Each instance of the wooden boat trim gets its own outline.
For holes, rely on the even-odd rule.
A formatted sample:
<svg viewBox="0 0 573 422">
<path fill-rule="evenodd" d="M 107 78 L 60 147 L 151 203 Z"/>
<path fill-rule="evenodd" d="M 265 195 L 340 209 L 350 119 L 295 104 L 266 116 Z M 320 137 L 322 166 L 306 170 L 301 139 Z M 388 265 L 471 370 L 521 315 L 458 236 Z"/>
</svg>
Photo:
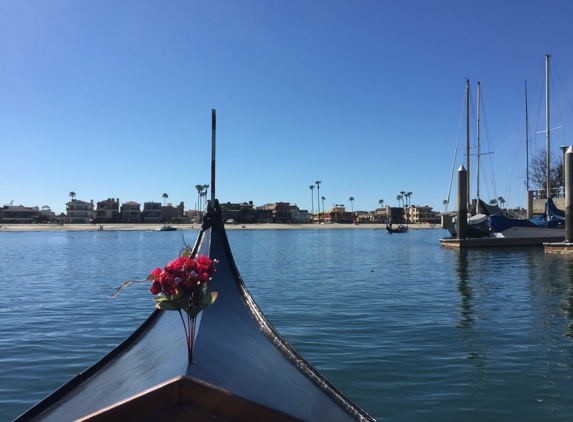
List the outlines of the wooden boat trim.
<svg viewBox="0 0 573 422">
<path fill-rule="evenodd" d="M 185 376 L 179 376 L 122 401 L 114 405 L 77 420 L 77 422 L 103 422 L 114 421 L 133 422 L 145 420 L 156 421 L 191 420 L 195 418 L 212 419 L 218 421 L 234 421 L 239 422 L 248 421 L 297 422 L 301 420 L 258 404 L 235 395 L 225 390 L 204 382 Z"/>
</svg>

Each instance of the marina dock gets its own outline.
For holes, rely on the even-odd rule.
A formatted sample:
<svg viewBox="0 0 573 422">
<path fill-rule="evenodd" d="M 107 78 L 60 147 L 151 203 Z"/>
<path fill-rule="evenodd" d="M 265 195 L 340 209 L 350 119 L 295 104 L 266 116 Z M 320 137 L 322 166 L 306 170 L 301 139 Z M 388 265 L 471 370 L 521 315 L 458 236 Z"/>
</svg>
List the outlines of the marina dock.
<svg viewBox="0 0 573 422">
<path fill-rule="evenodd" d="M 522 238 L 469 238 L 465 239 L 451 238 L 446 238 L 440 239 L 440 245 L 445 247 L 457 249 L 464 248 L 486 247 L 529 246 L 542 246 L 547 243 L 555 243 L 560 245 L 564 244 L 559 242 L 563 242 L 563 236 L 558 237 L 552 237 L 538 238 L 534 237 Z M 571 253 L 573 253 L 573 245 L 569 244 Z"/>
<path fill-rule="evenodd" d="M 573 243 L 561 241 L 559 242 L 544 243 L 544 252 L 554 254 L 573 254 Z"/>
</svg>

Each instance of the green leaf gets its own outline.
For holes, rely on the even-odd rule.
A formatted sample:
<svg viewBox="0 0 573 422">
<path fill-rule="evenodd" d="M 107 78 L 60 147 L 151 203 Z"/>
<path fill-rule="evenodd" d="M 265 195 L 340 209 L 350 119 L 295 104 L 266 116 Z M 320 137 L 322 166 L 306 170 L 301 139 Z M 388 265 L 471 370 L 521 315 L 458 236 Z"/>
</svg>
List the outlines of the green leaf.
<svg viewBox="0 0 573 422">
<path fill-rule="evenodd" d="M 178 303 L 169 301 L 163 301 L 155 303 L 156 308 L 163 310 L 180 310 L 183 308 L 183 304 Z"/>
<path fill-rule="evenodd" d="M 202 305 L 209 306 L 215 302 L 218 296 L 218 292 L 211 292 L 206 294 L 200 299 L 199 304 L 200 305 Z"/>
<path fill-rule="evenodd" d="M 153 299 L 158 303 L 166 301 L 171 301 L 176 302 L 174 301 L 179 301 L 184 298 L 183 294 L 177 294 L 172 296 L 168 295 L 161 295 Z"/>
</svg>

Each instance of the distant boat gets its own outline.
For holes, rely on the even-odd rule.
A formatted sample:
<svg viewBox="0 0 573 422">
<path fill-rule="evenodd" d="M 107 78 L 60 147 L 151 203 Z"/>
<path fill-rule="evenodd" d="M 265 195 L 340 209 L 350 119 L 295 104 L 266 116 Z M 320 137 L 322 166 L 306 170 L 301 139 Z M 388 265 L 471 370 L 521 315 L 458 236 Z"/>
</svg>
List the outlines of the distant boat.
<svg viewBox="0 0 573 422">
<path fill-rule="evenodd" d="M 391 234 L 396 233 L 406 233 L 408 229 L 408 227 L 403 225 L 399 225 L 398 227 L 394 228 L 390 225 L 387 225 L 386 227 L 387 231 Z"/>
<path fill-rule="evenodd" d="M 157 231 L 175 231 L 178 229 L 171 226 L 164 226 L 162 227 L 155 230 Z"/>
</svg>

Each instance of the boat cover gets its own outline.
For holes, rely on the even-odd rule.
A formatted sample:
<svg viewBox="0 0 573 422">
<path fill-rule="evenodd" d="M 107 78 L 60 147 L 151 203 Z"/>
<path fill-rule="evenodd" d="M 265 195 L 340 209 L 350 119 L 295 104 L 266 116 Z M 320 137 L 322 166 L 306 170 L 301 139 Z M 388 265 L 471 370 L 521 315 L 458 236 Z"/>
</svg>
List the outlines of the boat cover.
<svg viewBox="0 0 573 422">
<path fill-rule="evenodd" d="M 549 198 L 546 203 L 546 212 L 530 220 L 524 219 L 518 219 L 501 216 L 490 216 L 490 227 L 493 232 L 500 233 L 507 229 L 514 227 L 533 227 L 556 228 L 559 223 L 564 221 L 564 212 L 558 209 L 555 205 L 553 200 Z M 547 210 L 551 217 L 547 219 Z"/>
<path fill-rule="evenodd" d="M 479 202 L 480 214 L 483 214 L 487 216 L 494 215 L 503 215 L 503 214 L 499 207 L 495 205 L 486 204 L 482 199 L 479 199 Z M 478 214 L 476 208 L 478 207 L 472 207 L 471 211 L 470 209 L 470 215 L 474 215 Z"/>
</svg>

